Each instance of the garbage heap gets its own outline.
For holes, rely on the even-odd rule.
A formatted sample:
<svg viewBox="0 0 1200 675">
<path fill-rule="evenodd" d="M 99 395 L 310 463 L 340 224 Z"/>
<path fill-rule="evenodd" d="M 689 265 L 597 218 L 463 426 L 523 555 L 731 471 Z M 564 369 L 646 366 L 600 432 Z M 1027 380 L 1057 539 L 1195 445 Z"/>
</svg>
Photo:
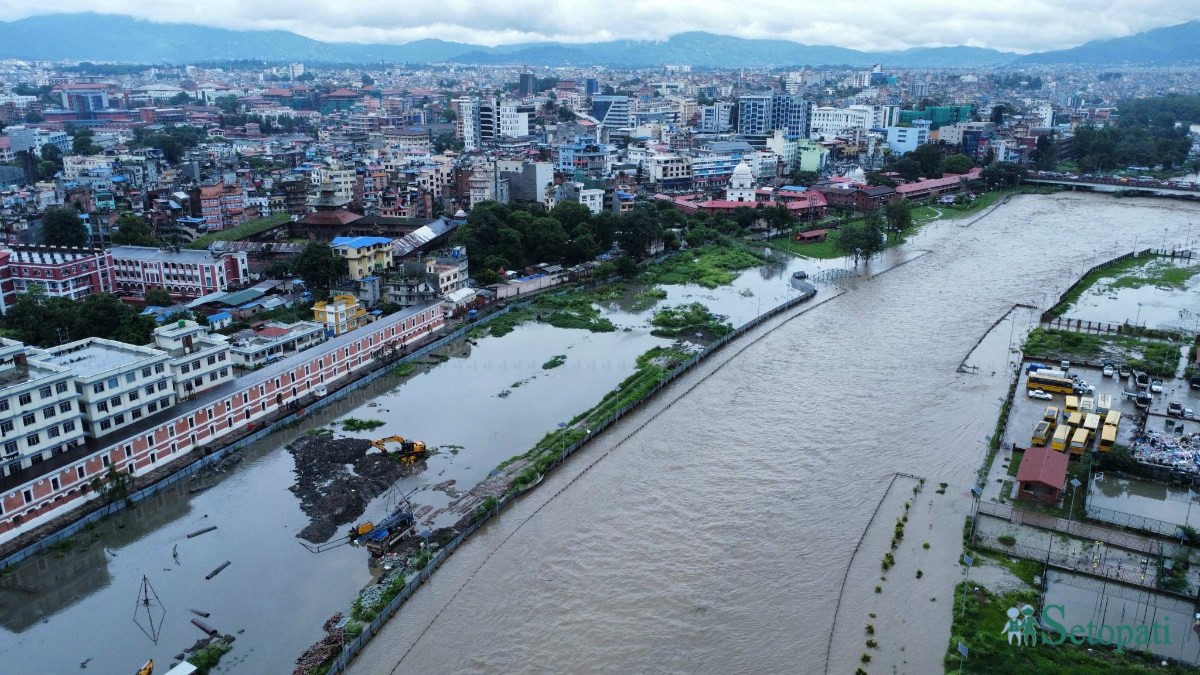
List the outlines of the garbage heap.
<svg viewBox="0 0 1200 675">
<path fill-rule="evenodd" d="M 1200 475 L 1200 433 L 1186 434 L 1179 436 L 1153 431 L 1146 431 L 1135 439 L 1132 453 L 1135 459 L 1148 463 L 1171 467 L 1178 470 Z"/>
</svg>

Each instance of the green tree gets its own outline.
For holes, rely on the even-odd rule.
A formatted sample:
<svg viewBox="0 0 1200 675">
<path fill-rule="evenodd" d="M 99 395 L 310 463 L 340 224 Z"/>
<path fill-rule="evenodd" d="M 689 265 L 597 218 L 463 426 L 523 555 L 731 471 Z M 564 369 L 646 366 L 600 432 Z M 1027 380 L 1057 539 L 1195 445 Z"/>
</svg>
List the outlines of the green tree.
<svg viewBox="0 0 1200 675">
<path fill-rule="evenodd" d="M 185 105 L 193 102 L 193 98 L 186 92 L 181 92 L 176 94 L 167 100 L 167 103 L 171 105 Z"/>
<path fill-rule="evenodd" d="M 169 292 L 162 288 L 152 288 L 146 292 L 144 298 L 146 305 L 160 307 L 170 307 L 176 304 Z"/>
<path fill-rule="evenodd" d="M 293 272 L 293 267 L 292 262 L 286 259 L 276 259 L 267 265 L 263 271 L 264 275 L 272 279 L 284 279 L 289 277 Z"/>
<path fill-rule="evenodd" d="M 93 132 L 90 130 L 78 130 L 75 134 L 72 140 L 72 155 L 93 155 L 100 153 L 100 148 L 96 146 L 93 140 Z"/>
<path fill-rule="evenodd" d="M 360 81 L 363 86 L 371 86 L 375 84 L 374 78 L 368 74 L 365 73 L 361 75 Z"/>
<path fill-rule="evenodd" d="M 791 183 L 800 186 L 809 187 L 817 183 L 821 177 L 819 172 L 812 171 L 796 170 L 791 174 Z"/>
<path fill-rule="evenodd" d="M 941 168 L 944 173 L 961 174 L 967 174 L 974 166 L 974 162 L 964 154 L 956 153 L 943 158 Z"/>
<path fill-rule="evenodd" d="M 58 146 L 51 143 L 45 143 L 40 150 L 41 160 L 53 162 L 60 167 L 62 166 L 62 151 Z"/>
<path fill-rule="evenodd" d="M 660 224 L 648 208 L 637 208 L 621 218 L 620 225 L 621 229 L 617 236 L 618 241 L 625 252 L 635 258 L 644 257 L 653 243 L 661 239 L 662 229 Z"/>
<path fill-rule="evenodd" d="M 44 242 L 48 245 L 53 246 L 84 247 L 88 244 L 88 233 L 76 210 L 69 207 L 51 207 L 46 210 L 42 218 L 42 234 Z"/>
<path fill-rule="evenodd" d="M 1036 169 L 1045 171 L 1054 169 L 1058 162 L 1058 155 L 1057 144 L 1047 135 L 1042 135 L 1037 138 L 1034 150 L 1031 151 L 1030 157 Z"/>
<path fill-rule="evenodd" d="M 435 135 L 432 142 L 434 154 L 439 154 L 448 150 L 456 152 L 462 152 L 465 148 L 463 141 L 450 132 Z"/>
<path fill-rule="evenodd" d="M 231 115 L 237 113 L 240 105 L 237 95 L 223 95 L 215 98 L 214 103 L 223 113 Z"/>
<path fill-rule="evenodd" d="M 41 286 L 33 285 L 28 292 L 21 295 L 3 318 L 3 326 L 12 332 L 15 338 L 28 344 L 44 347 L 54 346 L 66 341 L 97 337 L 135 344 L 145 344 L 151 341 L 151 334 L 156 325 L 153 318 L 140 315 L 139 310 L 108 293 L 90 295 L 81 300 L 59 297 L 49 298 Z"/>
<path fill-rule="evenodd" d="M 906 200 L 900 200 L 885 207 L 885 212 L 887 223 L 887 228 L 889 232 L 898 235 L 911 228 L 913 224 L 912 211 L 912 203 Z"/>
<path fill-rule="evenodd" d="M 907 158 L 911 159 L 919 164 L 922 177 L 929 178 L 937 178 L 941 176 L 942 172 L 942 150 L 938 143 L 928 143 L 917 147 L 914 151 L 908 154 Z"/>
<path fill-rule="evenodd" d="M 890 166 L 890 170 L 898 174 L 906 181 L 914 181 L 919 180 L 922 176 L 922 172 L 921 165 L 915 160 L 907 156 L 900 158 Z"/>
<path fill-rule="evenodd" d="M 295 260 L 294 267 L 296 274 L 305 281 L 309 288 L 314 290 L 314 295 L 319 294 L 323 297 L 327 297 L 331 286 L 348 273 L 348 263 L 345 259 L 335 254 L 330 246 L 323 242 L 312 241 L 308 243 L 305 248 Z"/>
<path fill-rule="evenodd" d="M 118 219 L 116 225 L 117 231 L 112 234 L 112 244 L 117 245 L 142 246 L 160 246 L 159 240 L 155 238 L 150 228 L 144 219 L 131 213 L 124 213 Z"/>
<path fill-rule="evenodd" d="M 833 243 L 834 249 L 842 255 L 851 257 L 856 267 L 860 260 L 868 260 L 884 249 L 882 219 L 877 211 L 870 211 L 864 220 L 851 222 L 841 226 L 836 235 Z"/>
<path fill-rule="evenodd" d="M 59 168 L 54 161 L 43 160 L 38 162 L 36 166 L 36 171 L 37 177 L 41 180 L 49 180 L 53 179 Z"/>
</svg>

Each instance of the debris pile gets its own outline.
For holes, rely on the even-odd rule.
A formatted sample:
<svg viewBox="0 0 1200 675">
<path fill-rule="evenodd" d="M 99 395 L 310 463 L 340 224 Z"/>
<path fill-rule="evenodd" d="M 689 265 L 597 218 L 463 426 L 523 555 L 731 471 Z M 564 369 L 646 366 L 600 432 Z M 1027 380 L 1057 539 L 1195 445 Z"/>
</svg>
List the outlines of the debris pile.
<svg viewBox="0 0 1200 675">
<path fill-rule="evenodd" d="M 336 627 L 342 618 L 342 614 L 338 613 L 329 618 L 322 627 L 326 632 L 326 636 L 305 650 L 297 660 L 293 675 L 307 675 L 318 670 L 322 666 L 336 657 L 341 650 L 343 642 L 343 629 Z"/>
<path fill-rule="evenodd" d="M 1135 439 L 1132 455 L 1138 460 L 1153 464 L 1172 467 L 1178 470 L 1200 475 L 1200 433 L 1186 434 L 1178 436 L 1152 431 L 1147 431 Z"/>
<path fill-rule="evenodd" d="M 296 482 L 289 490 L 301 500 L 301 509 L 313 521 L 296 536 L 312 543 L 325 543 L 341 529 L 363 515 L 370 501 L 390 488 L 397 480 L 425 469 L 424 460 L 409 465 L 377 452 L 367 455 L 372 448 L 369 440 L 350 438 L 335 439 L 324 436 L 307 436 L 299 439 L 287 447 L 295 459 Z"/>
</svg>

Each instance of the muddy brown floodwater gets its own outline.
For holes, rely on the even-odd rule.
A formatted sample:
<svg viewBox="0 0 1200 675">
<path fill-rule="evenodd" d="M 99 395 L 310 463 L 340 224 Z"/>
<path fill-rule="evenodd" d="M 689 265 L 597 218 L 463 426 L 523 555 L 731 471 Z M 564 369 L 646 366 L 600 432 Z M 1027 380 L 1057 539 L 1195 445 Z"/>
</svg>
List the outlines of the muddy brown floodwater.
<svg viewBox="0 0 1200 675">
<path fill-rule="evenodd" d="M 766 338 L 730 352 L 683 378 L 669 395 L 623 422 L 459 550 L 392 620 L 351 668 L 354 673 L 666 672 L 825 672 L 830 630 L 834 630 L 829 672 L 848 673 L 858 667 L 867 622 L 877 627 L 872 672 L 940 673 L 947 646 L 964 518 L 971 510 L 970 489 L 1004 391 L 1009 335 L 1018 341 L 1028 326 L 1000 322 L 1001 337 L 973 345 L 1014 303 L 1043 304 L 1040 294 L 1067 288 L 1094 257 L 1113 257 L 1152 235 L 1182 242 L 1200 207 L 1188 203 L 1066 194 L 1018 197 L 969 227 L 943 222 L 873 265 L 888 266 L 918 248 L 932 251 L 879 277 L 857 281 L 842 295 L 763 329 Z M 906 498 L 915 500 L 895 567 L 881 580 L 880 561 Z M 900 481 L 870 521 L 896 471 L 926 477 L 926 487 L 916 498 Z M 959 374 L 956 369 L 969 352 L 980 374 Z M 833 620 L 847 566 L 851 571 L 836 628 Z M 610 453 L 560 492 L 593 458 Z M 939 482 L 950 483 L 945 495 L 935 493 Z"/>
</svg>

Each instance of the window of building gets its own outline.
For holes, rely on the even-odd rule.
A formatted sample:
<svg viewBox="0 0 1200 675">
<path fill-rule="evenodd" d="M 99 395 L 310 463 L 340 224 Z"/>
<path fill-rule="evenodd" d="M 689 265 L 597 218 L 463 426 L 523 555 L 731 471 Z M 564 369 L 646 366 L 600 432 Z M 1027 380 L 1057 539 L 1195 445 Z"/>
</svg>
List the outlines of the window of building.
<svg viewBox="0 0 1200 675">
<path fill-rule="evenodd" d="M 120 405 L 122 400 L 120 396 L 113 397 L 109 400 L 110 406 L 116 407 Z"/>
<path fill-rule="evenodd" d="M 27 393 L 24 393 L 19 396 L 19 404 L 23 406 L 29 404 L 32 399 L 31 394 Z"/>
<path fill-rule="evenodd" d="M 81 480 L 85 478 L 85 468 L 82 466 L 77 466 L 76 471 L 77 479 Z"/>
<path fill-rule="evenodd" d="M 114 417 L 114 423 L 119 425 L 125 423 L 125 414 L 119 414 Z"/>
<path fill-rule="evenodd" d="M 142 377 L 150 377 L 151 375 L 151 369 L 148 367 L 141 369 L 141 373 Z"/>
<path fill-rule="evenodd" d="M 12 432 L 14 428 L 13 422 L 11 420 L 7 420 L 0 423 L 0 434 L 6 435 Z"/>
<path fill-rule="evenodd" d="M 59 436 L 61 432 L 57 426 L 53 426 L 48 428 L 47 433 L 49 438 L 55 438 Z"/>
<path fill-rule="evenodd" d="M 18 443 L 15 441 L 9 441 L 4 444 L 4 451 L 6 456 L 10 456 L 18 454 Z"/>
<path fill-rule="evenodd" d="M 93 384 L 93 393 L 102 393 L 105 389 L 105 385 L 100 382 Z"/>
<path fill-rule="evenodd" d="M 147 395 L 151 395 L 153 394 L 155 390 L 154 385 L 149 385 L 144 388 L 144 390 Z"/>
<path fill-rule="evenodd" d="M 41 440 L 39 434 L 35 433 L 30 435 L 26 437 L 27 446 L 31 448 L 39 444 Z"/>
<path fill-rule="evenodd" d="M 112 427 L 112 421 L 107 419 L 100 422 L 99 427 L 102 430 L 106 430 Z"/>
<path fill-rule="evenodd" d="M 156 364 L 155 367 L 154 372 L 157 373 L 161 373 L 163 372 L 165 367 L 164 365 L 160 363 L 161 364 Z"/>
<path fill-rule="evenodd" d="M 104 412 L 108 411 L 109 407 L 107 402 L 101 401 L 96 404 L 98 411 Z"/>
<path fill-rule="evenodd" d="M 106 468 L 110 466 L 111 462 L 110 458 L 106 455 L 102 457 L 102 465 Z"/>
<path fill-rule="evenodd" d="M 147 410 L 152 413 L 156 411 L 158 407 L 158 406 L 157 402 L 152 402 L 147 405 Z"/>
<path fill-rule="evenodd" d="M 33 502 L 33 497 L 31 489 L 26 489 L 22 491 L 23 501 L 27 505 Z"/>
<path fill-rule="evenodd" d="M 57 412 L 54 406 L 48 406 L 42 410 L 43 417 L 47 419 L 54 417 L 57 413 Z"/>
<path fill-rule="evenodd" d="M 57 393 L 61 394 L 67 392 L 68 388 L 68 384 L 65 382 L 60 382 L 55 385 L 55 389 Z"/>
<path fill-rule="evenodd" d="M 10 406 L 8 398 L 3 398 L 5 399 L 0 399 L 0 412 L 8 411 Z"/>
<path fill-rule="evenodd" d="M 138 400 L 140 396 L 139 392 L 135 391 L 131 391 L 127 396 L 129 401 L 133 401 Z"/>
<path fill-rule="evenodd" d="M 131 419 L 136 420 L 141 418 L 143 413 L 139 407 L 131 412 Z"/>
<path fill-rule="evenodd" d="M 108 388 L 117 388 L 119 385 L 119 379 L 115 377 L 108 379 L 107 384 Z"/>
<path fill-rule="evenodd" d="M 157 390 L 161 391 L 166 389 L 167 387 L 167 383 L 165 380 L 157 383 Z"/>
<path fill-rule="evenodd" d="M 59 404 L 59 411 L 63 413 L 67 413 L 71 412 L 71 403 L 68 401 L 64 401 Z"/>
<path fill-rule="evenodd" d="M 22 421 L 25 426 L 33 426 L 36 422 L 36 417 L 34 413 L 30 413 L 22 416 Z"/>
<path fill-rule="evenodd" d="M 137 377 L 136 373 L 131 372 L 126 374 L 125 378 L 127 383 L 133 383 Z"/>
<path fill-rule="evenodd" d="M 73 421 L 67 421 L 62 425 L 64 432 L 69 432 L 74 431 L 76 427 L 76 423 Z"/>
<path fill-rule="evenodd" d="M 49 386 L 44 386 L 39 389 L 39 394 L 40 398 L 48 398 L 52 396 L 52 388 Z"/>
</svg>

